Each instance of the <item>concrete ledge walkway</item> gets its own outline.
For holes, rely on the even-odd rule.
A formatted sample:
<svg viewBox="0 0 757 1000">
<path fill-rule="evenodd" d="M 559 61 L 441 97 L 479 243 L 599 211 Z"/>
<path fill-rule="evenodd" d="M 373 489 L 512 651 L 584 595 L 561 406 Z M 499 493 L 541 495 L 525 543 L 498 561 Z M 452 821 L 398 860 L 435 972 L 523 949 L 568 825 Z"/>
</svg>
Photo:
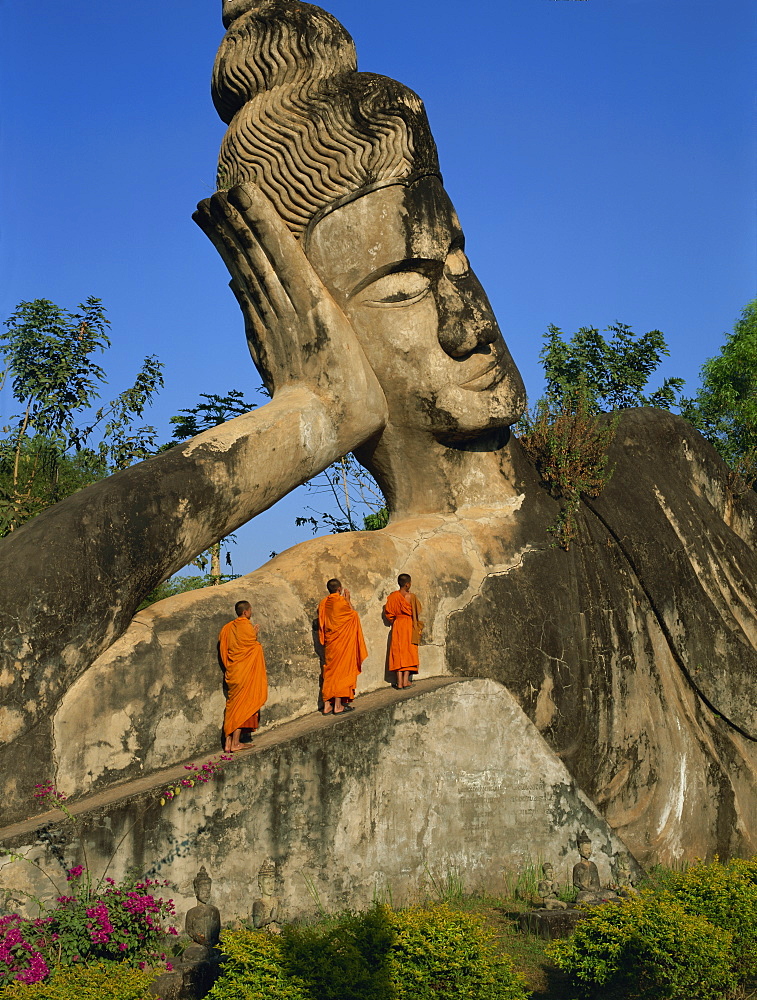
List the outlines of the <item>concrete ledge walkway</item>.
<svg viewBox="0 0 757 1000">
<path fill-rule="evenodd" d="M 237 759 L 248 761 L 257 754 L 274 747 L 349 721 L 354 721 L 360 716 L 447 686 L 472 679 L 459 676 L 440 676 L 414 681 L 409 688 L 399 691 L 389 686 L 356 697 L 353 711 L 325 716 L 317 711 L 286 722 L 261 729 L 248 750 L 233 755 L 233 759 L 224 765 L 224 770 L 233 768 Z M 186 764 L 194 764 L 200 767 L 211 757 L 216 757 L 224 751 L 218 749 L 180 762 L 170 767 L 149 774 L 67 802 L 66 807 L 70 815 L 77 816 L 140 795 L 169 786 L 187 777 Z M 67 817 L 61 810 L 53 809 L 36 815 L 26 820 L 0 828 L 0 845 L 23 839 L 27 841 L 30 834 L 49 825 L 63 822 Z"/>
</svg>

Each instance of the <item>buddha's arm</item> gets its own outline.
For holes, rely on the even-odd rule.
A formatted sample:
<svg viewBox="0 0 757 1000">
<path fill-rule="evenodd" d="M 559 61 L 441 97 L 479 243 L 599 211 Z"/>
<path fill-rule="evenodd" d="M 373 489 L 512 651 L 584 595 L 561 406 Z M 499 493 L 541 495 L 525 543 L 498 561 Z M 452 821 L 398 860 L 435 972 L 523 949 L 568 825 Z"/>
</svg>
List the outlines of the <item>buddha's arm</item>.
<svg viewBox="0 0 757 1000">
<path fill-rule="evenodd" d="M 386 420 L 384 397 L 348 323 L 312 271 L 299 248 L 267 204 L 248 201 L 246 220 L 225 206 L 246 246 L 240 253 L 251 273 L 240 278 L 241 262 L 235 261 L 236 295 L 247 298 L 256 315 L 245 319 L 257 323 L 258 350 L 263 354 L 275 395 L 270 403 L 83 490 L 40 515 L 0 543 L 0 645 L 13 682 L 2 691 L 4 701 L 17 705 L 18 726 L 29 727 L 78 673 L 124 631 L 142 597 L 197 554 L 379 431 Z"/>
</svg>

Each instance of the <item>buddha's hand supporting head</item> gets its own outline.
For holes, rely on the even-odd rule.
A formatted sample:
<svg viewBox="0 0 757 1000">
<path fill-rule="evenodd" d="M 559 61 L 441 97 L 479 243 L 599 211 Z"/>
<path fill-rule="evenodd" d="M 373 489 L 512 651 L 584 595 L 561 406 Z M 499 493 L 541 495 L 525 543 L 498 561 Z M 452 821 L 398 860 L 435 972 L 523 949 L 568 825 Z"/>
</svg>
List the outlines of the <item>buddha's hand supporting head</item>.
<svg viewBox="0 0 757 1000">
<path fill-rule="evenodd" d="M 382 391 L 347 317 L 319 278 L 299 244 L 266 197 L 253 183 L 244 183 L 200 203 L 194 218 L 221 254 L 232 277 L 231 286 L 243 312 L 249 345 L 256 366 L 272 395 L 286 387 L 295 385 L 310 388 L 331 408 L 337 424 L 342 419 L 366 423 L 366 436 L 382 428 L 386 420 L 386 403 Z"/>
</svg>

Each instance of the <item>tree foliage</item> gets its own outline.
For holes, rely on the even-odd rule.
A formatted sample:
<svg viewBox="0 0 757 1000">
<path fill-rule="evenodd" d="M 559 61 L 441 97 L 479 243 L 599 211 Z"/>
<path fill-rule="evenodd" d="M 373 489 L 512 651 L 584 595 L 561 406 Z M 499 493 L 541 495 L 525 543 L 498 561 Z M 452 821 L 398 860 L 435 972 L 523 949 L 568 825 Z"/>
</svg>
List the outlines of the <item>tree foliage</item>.
<svg viewBox="0 0 757 1000">
<path fill-rule="evenodd" d="M 162 365 L 154 355 L 146 357 L 133 385 L 105 405 L 94 408 L 107 381 L 105 371 L 94 358 L 110 348 L 109 323 L 100 300 L 91 296 L 73 313 L 44 298 L 20 303 L 5 323 L 6 331 L 0 335 L 0 388 L 7 383 L 20 412 L 7 418 L 0 440 L 0 536 L 8 533 L 25 521 L 84 486 L 144 458 L 155 451 L 156 428 L 137 423 L 163 384 Z"/>
<path fill-rule="evenodd" d="M 200 394 L 201 401 L 193 407 L 181 410 L 178 414 L 170 418 L 170 422 L 173 426 L 172 436 L 175 441 L 182 441 L 193 437 L 205 430 L 244 414 L 255 408 L 257 404 L 246 402 L 242 391 L 230 390 L 225 396 L 214 394 Z"/>
<path fill-rule="evenodd" d="M 379 530 L 387 525 L 389 517 L 385 499 L 377 482 L 360 464 L 351 453 L 340 459 L 306 484 L 308 491 L 326 499 L 332 510 L 320 511 L 308 506 L 309 514 L 294 518 L 296 526 L 310 526 L 314 534 L 322 527 L 327 527 L 332 534 L 358 530 Z M 319 501 L 319 508 L 325 505 Z"/>
<path fill-rule="evenodd" d="M 697 397 L 682 401 L 681 412 L 713 445 L 731 468 L 736 469 L 742 464 L 752 462 L 757 470 L 757 299 L 746 306 L 718 355 L 706 361 L 701 370 L 701 385 Z"/>
<path fill-rule="evenodd" d="M 564 396 L 560 406 L 552 407 L 547 397 L 540 400 L 533 414 L 527 415 L 521 420 L 521 440 L 527 453 L 532 459 L 546 488 L 562 504 L 556 523 L 547 530 L 555 536 L 556 543 L 567 552 L 578 533 L 577 515 L 584 496 L 599 497 L 614 472 L 608 462 L 608 451 L 615 434 L 617 417 L 600 417 L 593 409 L 594 399 L 589 392 L 575 392 Z"/>
<path fill-rule="evenodd" d="M 548 529 L 555 537 L 556 544 L 567 550 L 578 533 L 577 517 L 583 496 L 599 496 L 613 473 L 606 457 L 615 433 L 617 418 L 600 420 L 599 413 L 640 406 L 669 407 L 676 404 L 684 383 L 680 378 L 666 378 L 659 388 L 647 394 L 648 381 L 669 352 L 663 333 L 655 329 L 637 337 L 629 326 L 618 322 L 606 328 L 607 338 L 594 327 L 583 327 L 568 340 L 557 326 L 549 325 L 540 355 L 545 371 L 546 390 L 534 409 L 519 420 L 516 430 L 550 494 L 560 501 L 561 507 L 556 523 Z"/>
<path fill-rule="evenodd" d="M 655 406 L 668 409 L 676 404 L 684 383 L 681 378 L 665 378 L 661 386 L 647 395 L 645 391 L 651 376 L 669 352 L 663 332 L 654 329 L 638 337 L 627 324 L 615 323 L 605 330 L 612 335 L 608 339 L 593 327 L 583 327 L 567 342 L 558 326 L 550 325 L 544 337 L 544 346 L 540 354 L 545 370 L 547 399 L 553 407 L 579 392 L 593 401 L 594 409 L 609 411 L 640 406 Z"/>
</svg>

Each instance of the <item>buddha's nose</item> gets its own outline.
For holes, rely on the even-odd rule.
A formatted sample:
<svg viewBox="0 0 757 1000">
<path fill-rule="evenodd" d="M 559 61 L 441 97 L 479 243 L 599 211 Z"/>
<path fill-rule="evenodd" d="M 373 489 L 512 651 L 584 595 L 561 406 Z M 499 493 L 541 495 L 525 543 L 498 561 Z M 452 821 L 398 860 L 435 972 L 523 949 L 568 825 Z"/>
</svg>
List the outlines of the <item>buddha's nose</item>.
<svg viewBox="0 0 757 1000">
<path fill-rule="evenodd" d="M 439 319 L 439 342 L 445 352 L 452 357 L 461 358 L 480 348 L 493 343 L 500 335 L 499 327 L 485 292 L 474 273 L 470 271 L 462 278 L 452 278 L 442 274 L 437 289 L 437 304 Z"/>
</svg>

